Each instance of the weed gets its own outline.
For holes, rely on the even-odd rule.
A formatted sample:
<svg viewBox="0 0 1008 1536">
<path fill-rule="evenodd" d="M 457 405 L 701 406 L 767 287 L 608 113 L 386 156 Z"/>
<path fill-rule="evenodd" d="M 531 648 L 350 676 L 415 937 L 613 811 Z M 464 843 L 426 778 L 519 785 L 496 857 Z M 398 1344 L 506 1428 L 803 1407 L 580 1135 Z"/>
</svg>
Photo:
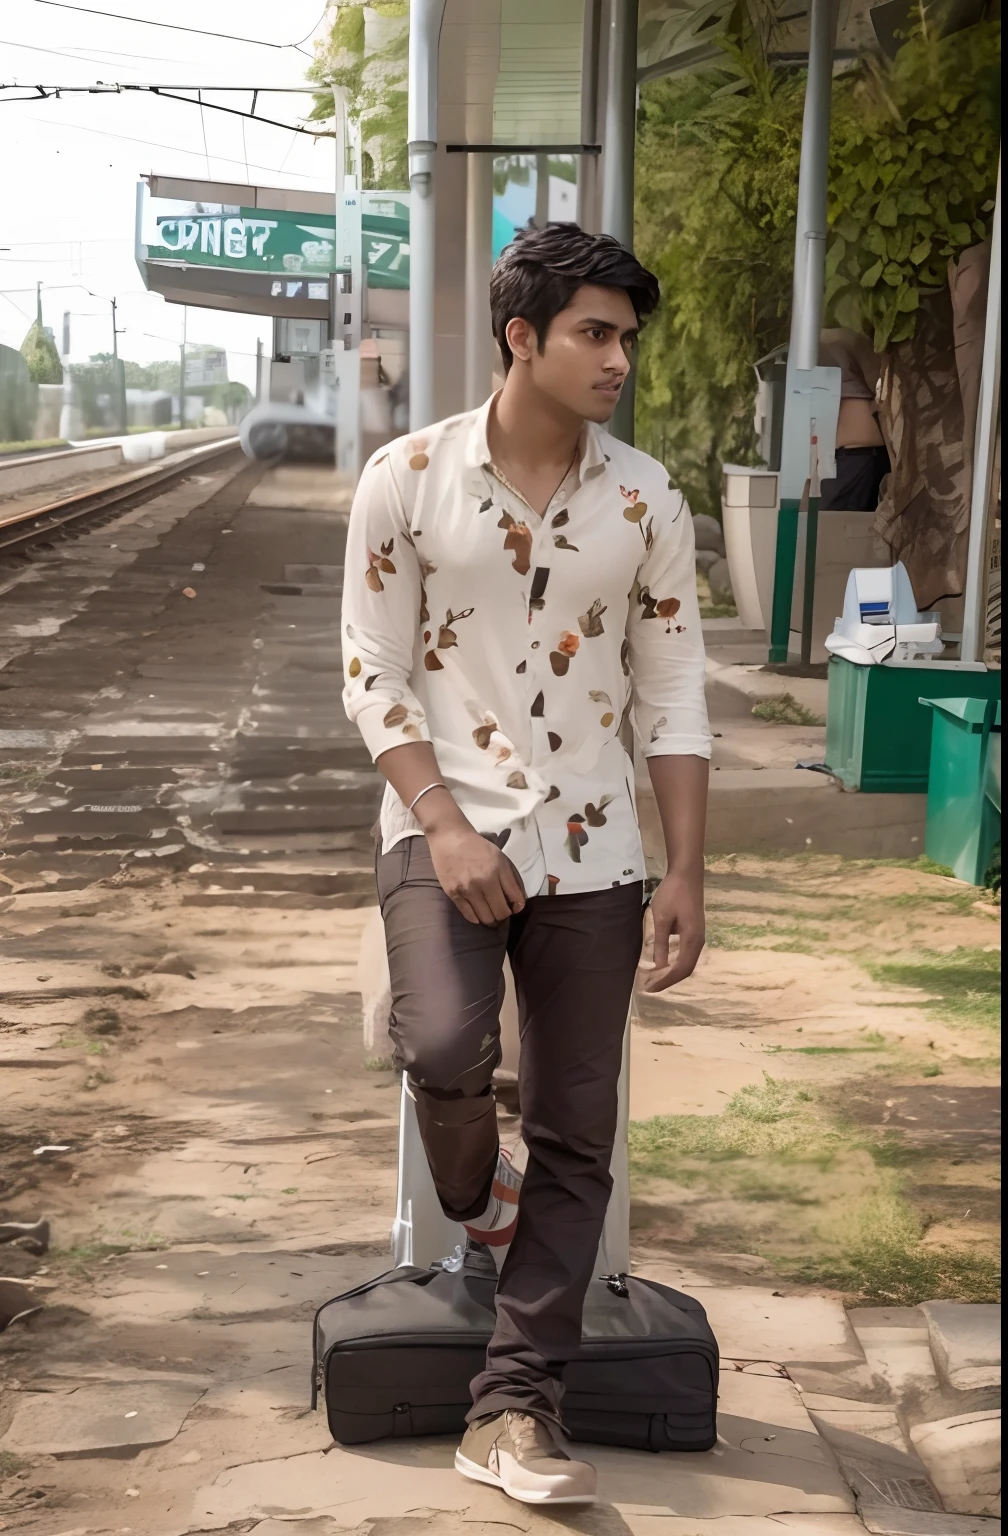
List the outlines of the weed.
<svg viewBox="0 0 1008 1536">
<path fill-rule="evenodd" d="M 943 1074 L 943 1068 L 937 1062 L 933 1062 L 926 1065 L 922 1071 L 922 1076 L 926 1078 L 934 1078 Z"/>
<path fill-rule="evenodd" d="M 285 1195 L 294 1195 L 298 1193 L 298 1187 L 291 1186 L 283 1189 L 281 1193 Z"/>
<path fill-rule="evenodd" d="M 790 692 L 765 697 L 754 705 L 751 712 L 754 717 L 769 723 L 793 726 L 823 726 L 826 722 L 824 717 L 810 710 L 796 700 Z"/>
<path fill-rule="evenodd" d="M 28 1463 L 10 1451 L 0 1451 L 0 1479 L 5 1479 L 12 1476 L 20 1470 L 27 1467 Z"/>
<path fill-rule="evenodd" d="M 88 1075 L 83 1085 L 85 1091 L 93 1091 L 100 1087 L 113 1081 L 112 1077 L 103 1070 L 99 1068 Z"/>
<path fill-rule="evenodd" d="M 364 1069 L 368 1071 L 377 1072 L 389 1072 L 395 1070 L 395 1059 L 390 1056 L 366 1057 L 364 1063 Z"/>
<path fill-rule="evenodd" d="M 252 1193 L 236 1193 L 234 1194 L 228 1194 L 224 1197 L 235 1201 L 244 1202 L 254 1197 Z"/>
</svg>

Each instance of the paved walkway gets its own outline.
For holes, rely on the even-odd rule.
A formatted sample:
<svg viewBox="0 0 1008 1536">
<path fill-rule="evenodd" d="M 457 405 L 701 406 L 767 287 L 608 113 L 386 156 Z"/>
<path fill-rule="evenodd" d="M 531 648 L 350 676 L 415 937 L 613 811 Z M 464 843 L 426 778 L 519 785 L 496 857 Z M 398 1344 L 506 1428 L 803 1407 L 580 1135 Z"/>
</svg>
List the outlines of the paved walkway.
<svg viewBox="0 0 1008 1536">
<path fill-rule="evenodd" d="M 929 1320 L 919 1311 L 849 1317 L 836 1299 L 778 1293 L 738 1266 L 737 1282 L 683 1267 L 669 1249 L 636 1254 L 636 1268 L 702 1297 L 724 1353 L 718 1447 L 704 1455 L 662 1457 L 598 1450 L 601 1502 L 592 1511 L 544 1515 L 456 1477 L 445 1441 L 337 1449 L 308 1403 L 311 1321 L 316 1304 L 384 1267 L 394 1195 L 397 1082 L 381 1061 L 364 1062 L 354 965 L 372 891 L 366 844 L 378 786 L 338 705 L 338 615 L 343 519 L 317 488 L 286 509 L 253 467 L 238 481 L 192 482 L 3 578 L 0 757 L 7 856 L 0 865 L 0 907 L 6 931 L 1 1007 L 3 1219 L 50 1221 L 51 1245 L 6 1243 L 2 1255 L 0 1362 L 0 1527 L 43 1536 L 228 1530 L 312 1536 L 483 1536 L 507 1530 L 613 1536 L 850 1536 L 859 1531 L 987 1535 L 994 1522 L 943 1513 L 937 1490 L 950 1458 L 907 1441 L 901 1408 L 909 1392 L 990 1422 L 991 1353 L 961 1368 L 989 1374 L 955 1384 L 936 1367 Z"/>
</svg>

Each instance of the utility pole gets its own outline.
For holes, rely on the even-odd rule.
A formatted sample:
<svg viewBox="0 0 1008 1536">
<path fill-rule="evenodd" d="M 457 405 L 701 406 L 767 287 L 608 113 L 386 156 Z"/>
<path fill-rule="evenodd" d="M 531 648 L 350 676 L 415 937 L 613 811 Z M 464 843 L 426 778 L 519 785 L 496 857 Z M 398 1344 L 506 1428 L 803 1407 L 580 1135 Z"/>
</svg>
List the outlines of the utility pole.
<svg viewBox="0 0 1008 1536">
<path fill-rule="evenodd" d="M 118 355 L 117 338 L 119 333 L 116 322 L 117 299 L 114 297 L 110 300 L 112 317 L 113 369 L 116 403 L 117 425 L 120 432 L 125 434 L 127 430 L 127 410 L 125 388 L 125 372 Z"/>
<path fill-rule="evenodd" d="M 187 306 L 183 305 L 183 337 L 180 349 L 179 402 L 179 424 L 180 430 L 184 429 L 184 408 L 186 377 L 186 350 L 187 328 Z"/>
</svg>

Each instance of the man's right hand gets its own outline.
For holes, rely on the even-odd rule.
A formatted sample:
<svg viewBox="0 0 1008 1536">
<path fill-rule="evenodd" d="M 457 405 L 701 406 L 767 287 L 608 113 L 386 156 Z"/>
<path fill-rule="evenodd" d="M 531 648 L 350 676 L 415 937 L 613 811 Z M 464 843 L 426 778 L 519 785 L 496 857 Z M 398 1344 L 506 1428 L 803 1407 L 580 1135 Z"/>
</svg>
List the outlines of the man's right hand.
<svg viewBox="0 0 1008 1536">
<path fill-rule="evenodd" d="M 442 829 L 427 831 L 427 839 L 435 872 L 443 889 L 469 923 L 493 926 L 522 910 L 525 904 L 525 895 L 513 867 L 497 846 L 468 826 L 453 825 Z"/>
</svg>

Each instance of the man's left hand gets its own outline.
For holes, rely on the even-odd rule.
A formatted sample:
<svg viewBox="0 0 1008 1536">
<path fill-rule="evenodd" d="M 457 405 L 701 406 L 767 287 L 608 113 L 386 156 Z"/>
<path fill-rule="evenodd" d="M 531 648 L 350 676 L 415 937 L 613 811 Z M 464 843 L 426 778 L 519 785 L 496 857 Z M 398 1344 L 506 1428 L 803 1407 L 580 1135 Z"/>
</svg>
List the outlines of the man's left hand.
<svg viewBox="0 0 1008 1536">
<path fill-rule="evenodd" d="M 703 874 L 703 869 L 687 874 L 670 871 L 660 883 L 651 901 L 651 911 L 654 925 L 653 970 L 644 982 L 644 991 L 650 993 L 660 992 L 682 981 L 694 972 L 705 942 L 705 919 L 703 889 Z M 678 954 L 672 963 L 669 959 L 670 938 L 673 933 L 679 936 Z"/>
</svg>

